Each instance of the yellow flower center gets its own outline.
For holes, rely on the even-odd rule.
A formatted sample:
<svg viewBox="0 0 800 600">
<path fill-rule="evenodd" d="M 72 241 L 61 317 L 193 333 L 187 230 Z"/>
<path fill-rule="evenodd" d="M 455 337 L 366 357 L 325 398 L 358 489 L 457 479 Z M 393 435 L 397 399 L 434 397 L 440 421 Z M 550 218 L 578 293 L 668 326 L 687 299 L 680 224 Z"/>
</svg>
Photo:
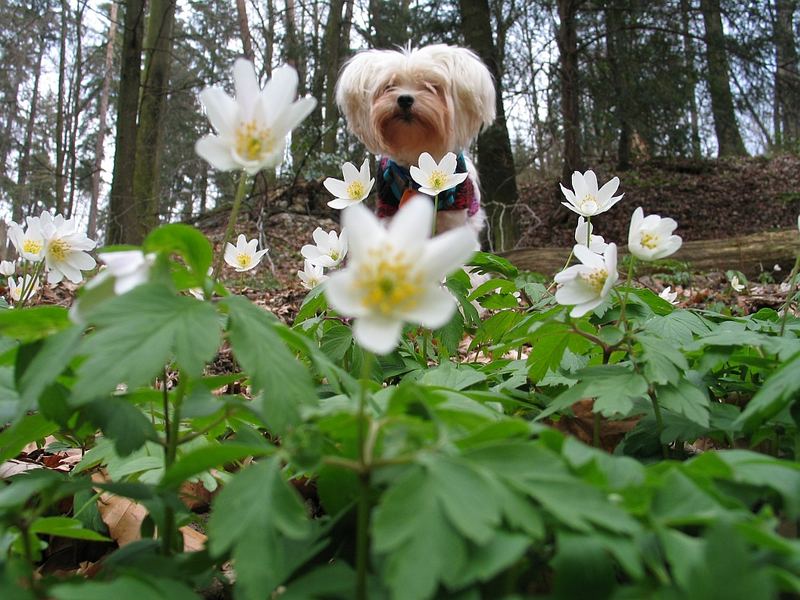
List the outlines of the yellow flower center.
<svg viewBox="0 0 800 600">
<path fill-rule="evenodd" d="M 35 240 L 26 239 L 22 245 L 22 250 L 27 253 L 34 254 L 38 254 L 42 251 L 43 243 Z"/>
<path fill-rule="evenodd" d="M 597 201 L 596 197 L 591 194 L 587 194 L 579 201 L 579 207 L 582 211 L 593 214 L 598 208 Z"/>
<path fill-rule="evenodd" d="M 447 175 L 443 172 L 439 170 L 434 170 L 429 174 L 428 183 L 428 187 L 437 190 L 441 190 L 445 185 L 447 181 Z"/>
<path fill-rule="evenodd" d="M 263 158 L 274 150 L 276 143 L 275 137 L 270 129 L 266 128 L 260 128 L 254 120 L 246 123 L 241 124 L 236 133 L 235 148 L 237 154 L 242 158 L 249 161 L 255 161 Z"/>
<path fill-rule="evenodd" d="M 48 249 L 48 252 L 51 257 L 57 261 L 64 261 L 71 250 L 69 244 L 62 239 L 57 239 L 50 242 Z"/>
<path fill-rule="evenodd" d="M 245 268 L 251 265 L 251 255 L 244 253 L 239 253 L 236 257 L 236 262 L 240 268 Z"/>
<path fill-rule="evenodd" d="M 348 198 L 352 200 L 359 200 L 364 196 L 365 188 L 361 181 L 353 181 L 348 184 L 347 190 Z"/>
<path fill-rule="evenodd" d="M 330 258 L 335 261 L 340 259 L 340 254 L 338 250 L 334 249 L 332 249 L 329 253 Z"/>
<path fill-rule="evenodd" d="M 383 252 L 360 265 L 356 274 L 355 285 L 362 295 L 362 303 L 365 308 L 378 312 L 385 316 L 390 316 L 400 310 L 411 309 L 415 307 L 422 289 L 421 277 L 413 273 L 412 265 L 408 258 L 401 251 L 394 254 Z"/>
<path fill-rule="evenodd" d="M 640 242 L 642 246 L 651 250 L 656 249 L 660 240 L 660 236 L 655 234 L 647 233 L 642 233 Z"/>
<path fill-rule="evenodd" d="M 598 268 L 589 273 L 582 273 L 580 276 L 589 287 L 598 295 L 601 293 L 606 281 L 608 277 L 608 271 L 604 268 Z"/>
</svg>

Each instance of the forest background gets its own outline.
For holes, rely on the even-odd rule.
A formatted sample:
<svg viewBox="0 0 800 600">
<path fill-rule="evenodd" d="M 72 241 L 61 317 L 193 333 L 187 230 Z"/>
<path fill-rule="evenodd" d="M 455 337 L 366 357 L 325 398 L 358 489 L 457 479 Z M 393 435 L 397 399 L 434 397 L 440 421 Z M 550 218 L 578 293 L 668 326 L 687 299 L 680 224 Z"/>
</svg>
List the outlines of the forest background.
<svg viewBox="0 0 800 600">
<path fill-rule="evenodd" d="M 498 89 L 498 121 L 481 135 L 473 151 L 480 169 L 495 250 L 510 249 L 526 241 L 524 225 L 544 214 L 541 205 L 554 204 L 558 180 L 568 181 L 572 171 L 603 166 L 617 175 L 637 164 L 664 158 L 701 166 L 710 157 L 797 154 L 800 149 L 800 80 L 797 44 L 800 22 L 796 0 L 599 0 L 271 0 L 219 2 L 132 0 L 111 4 L 86 0 L 6 0 L 0 7 L 0 207 L 15 221 L 49 208 L 85 223 L 89 237 L 112 243 L 137 243 L 159 223 L 195 218 L 233 198 L 233 176 L 211 170 L 194 152 L 194 145 L 210 128 L 198 102 L 198 92 L 207 85 L 229 86 L 231 65 L 236 55 L 251 58 L 264 81 L 278 64 L 291 63 L 300 73 L 300 95 L 310 94 L 320 100 L 316 111 L 293 135 L 287 158 L 278 171 L 261 174 L 249 200 L 269 206 L 267 190 L 333 175 L 345 159 L 360 163 L 367 151 L 346 129 L 333 101 L 334 86 L 341 64 L 358 49 L 448 43 L 474 48 L 494 73 Z M 532 197 L 519 191 L 531 182 L 547 182 L 547 194 Z M 797 199 L 790 195 L 787 213 L 796 214 Z"/>
</svg>

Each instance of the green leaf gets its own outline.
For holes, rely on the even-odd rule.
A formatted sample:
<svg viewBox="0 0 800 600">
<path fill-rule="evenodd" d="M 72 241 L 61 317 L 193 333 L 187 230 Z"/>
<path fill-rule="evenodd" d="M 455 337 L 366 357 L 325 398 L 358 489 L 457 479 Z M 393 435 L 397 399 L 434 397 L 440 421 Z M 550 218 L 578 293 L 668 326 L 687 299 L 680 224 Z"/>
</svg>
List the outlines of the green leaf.
<svg viewBox="0 0 800 600">
<path fill-rule="evenodd" d="M 308 319 L 326 311 L 328 308 L 323 286 L 318 286 L 310 290 L 306 296 L 294 321 L 296 325 Z"/>
<path fill-rule="evenodd" d="M 176 487 L 193 476 L 213 468 L 251 456 L 256 457 L 264 456 L 274 452 L 274 448 L 267 444 L 261 445 L 243 444 L 235 443 L 214 444 L 195 450 L 180 457 L 165 473 L 160 483 L 161 488 L 169 488 Z"/>
<path fill-rule="evenodd" d="M 684 373 L 688 368 L 688 362 L 681 352 L 668 342 L 653 336 L 638 334 L 635 340 L 641 344 L 642 352 L 641 358 L 644 363 L 644 376 L 649 382 L 661 384 L 671 383 L 676 384 L 680 382 Z"/>
<path fill-rule="evenodd" d="M 49 435 L 58 430 L 58 425 L 46 419 L 39 414 L 35 414 L 25 416 L 18 422 L 0 432 L 0 463 L 14 457 L 29 443 L 46 438 Z"/>
<path fill-rule="evenodd" d="M 639 374 L 621 366 L 603 365 L 583 369 L 574 374 L 579 382 L 558 396 L 537 416 L 535 420 L 540 420 L 569 407 L 579 400 L 586 398 L 595 398 L 594 411 L 609 417 L 616 415 L 628 415 L 633 408 L 635 400 L 645 397 L 648 389 L 647 381 Z"/>
<path fill-rule="evenodd" d="M 230 312 L 229 337 L 235 356 L 246 372 L 250 374 L 255 390 L 262 394 L 262 412 L 265 420 L 274 433 L 281 434 L 290 426 L 300 422 L 300 407 L 304 405 L 314 405 L 318 399 L 308 370 L 289 350 L 279 334 L 279 329 L 284 327 L 269 313 L 240 297 L 232 297 L 224 301 Z"/>
<path fill-rule="evenodd" d="M 706 394 L 692 383 L 686 380 L 682 380 L 676 385 L 658 386 L 657 391 L 657 400 L 662 407 L 683 415 L 691 421 L 705 427 L 709 427 L 709 410 L 710 404 Z"/>
<path fill-rule="evenodd" d="M 514 281 L 507 279 L 500 279 L 492 278 L 482 283 L 469 294 L 468 299 L 471 301 L 478 299 L 488 294 L 498 293 L 503 294 L 510 294 L 518 290 Z"/>
<path fill-rule="evenodd" d="M 383 577 L 392 592 L 392 597 L 398 600 L 413 600 L 432 597 L 439 581 L 459 573 L 466 560 L 466 548 L 464 539 L 455 531 L 445 514 L 437 495 L 436 483 L 423 468 L 415 466 L 398 478 L 382 497 L 380 503 L 375 510 L 372 522 L 373 551 L 383 556 Z"/>
<path fill-rule="evenodd" d="M 569 341 L 569 329 L 565 324 L 557 322 L 549 322 L 536 329 L 529 337 L 532 348 L 527 361 L 529 378 L 535 383 L 540 381 L 550 371 L 557 371 Z"/>
<path fill-rule="evenodd" d="M 34 406 L 46 387 L 54 381 L 65 369 L 77 351 L 77 345 L 83 333 L 82 327 L 71 327 L 47 338 L 37 350 L 35 355 L 22 372 L 18 376 L 20 395 L 25 399 L 24 406 L 29 407 Z"/>
<path fill-rule="evenodd" d="M 184 224 L 175 223 L 161 226 L 149 234 L 143 244 L 143 251 L 148 252 L 155 252 L 178 253 L 187 262 L 197 278 L 205 278 L 207 272 L 212 263 L 213 253 L 211 245 L 205 236 L 196 229 Z"/>
<path fill-rule="evenodd" d="M 65 329 L 71 325 L 67 310 L 57 306 L 37 306 L 28 308 L 0 310 L 0 334 L 27 342 L 43 338 Z"/>
<path fill-rule="evenodd" d="M 519 274 L 518 270 L 512 263 L 505 259 L 493 254 L 481 252 L 476 252 L 473 256 L 468 265 L 474 267 L 478 273 L 497 273 L 509 279 L 514 279 Z"/>
<path fill-rule="evenodd" d="M 424 373 L 419 382 L 426 385 L 449 388 L 455 390 L 463 390 L 477 383 L 485 381 L 487 377 L 482 373 L 476 369 L 464 364 L 457 365 L 451 362 L 447 361 L 437 367 L 428 369 Z"/>
<path fill-rule="evenodd" d="M 127 456 L 142 447 L 147 440 L 158 441 L 158 436 L 152 423 L 137 407 L 120 398 L 111 397 L 92 402 L 86 406 L 85 410 L 90 421 L 104 432 L 105 437 L 112 440 L 116 451 L 119 456 Z"/>
<path fill-rule="evenodd" d="M 439 340 L 445 352 L 446 356 L 452 356 L 457 354 L 459 345 L 464 335 L 465 328 L 464 319 L 460 311 L 455 311 L 453 315 L 447 324 L 433 332 L 434 337 Z"/>
<path fill-rule="evenodd" d="M 334 325 L 325 331 L 321 341 L 320 348 L 330 359 L 337 362 L 342 360 L 352 345 L 353 341 L 352 331 L 350 327 L 343 325 Z"/>
<path fill-rule="evenodd" d="M 280 474 L 280 457 L 276 456 L 260 462 L 243 470 L 231 479 L 216 498 L 208 525 L 210 553 L 217 558 L 231 551 L 236 565 L 237 577 L 237 597 L 249 600 L 261 600 L 285 580 L 290 575 L 282 549 L 282 535 L 298 541 L 310 535 L 311 529 L 302 501 Z"/>
<path fill-rule="evenodd" d="M 644 330 L 666 341 L 682 346 L 692 341 L 695 335 L 706 335 L 710 329 L 703 318 L 688 310 L 675 310 L 666 316 L 657 316 L 650 319 L 644 324 Z"/>
<path fill-rule="evenodd" d="M 39 517 L 31 523 L 30 531 L 35 534 L 41 534 L 76 539 L 95 541 L 111 541 L 110 539 L 92 530 L 84 528 L 82 522 L 76 519 L 65 517 Z"/>
<path fill-rule="evenodd" d="M 734 424 L 747 430 L 751 431 L 783 410 L 788 406 L 799 399 L 800 383 L 800 352 L 798 352 L 774 371 L 749 402 Z"/>
<path fill-rule="evenodd" d="M 150 575 L 143 575 L 141 579 L 131 575 L 122 575 L 110 581 L 106 582 L 94 581 L 82 581 L 78 583 L 70 583 L 58 584 L 48 588 L 48 594 L 57 600 L 107 600 L 111 598 L 115 600 L 197 600 L 197 595 L 186 585 L 177 581 L 154 577 Z"/>
<path fill-rule="evenodd" d="M 181 368 L 190 376 L 200 375 L 205 364 L 213 358 L 218 349 L 220 338 L 220 326 L 217 314 L 211 305 L 188 297 L 176 296 L 168 288 L 155 284 L 141 285 L 128 293 L 103 303 L 88 319 L 97 326 L 97 330 L 83 340 L 80 351 L 88 357 L 78 370 L 78 377 L 73 392 L 73 403 L 84 404 L 115 389 L 119 383 L 127 383 L 129 390 L 146 384 L 160 373 L 173 356 Z"/>
</svg>

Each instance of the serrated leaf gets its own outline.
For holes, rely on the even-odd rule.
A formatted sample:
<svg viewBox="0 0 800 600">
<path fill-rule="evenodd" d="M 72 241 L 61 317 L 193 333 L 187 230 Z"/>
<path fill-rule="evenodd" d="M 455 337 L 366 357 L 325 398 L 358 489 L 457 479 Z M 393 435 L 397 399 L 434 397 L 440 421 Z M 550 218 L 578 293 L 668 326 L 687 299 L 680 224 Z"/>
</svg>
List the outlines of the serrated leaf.
<svg viewBox="0 0 800 600">
<path fill-rule="evenodd" d="M 800 351 L 774 371 L 749 402 L 742 413 L 733 424 L 739 427 L 751 430 L 773 417 L 792 403 L 800 400 Z"/>
<path fill-rule="evenodd" d="M 34 520 L 30 527 L 31 533 L 49 535 L 60 537 L 93 541 L 111 541 L 110 539 L 92 530 L 84 528 L 82 522 L 74 518 L 62 517 L 41 517 Z"/>
<path fill-rule="evenodd" d="M 173 356 L 179 366 L 191 376 L 201 375 L 203 367 L 217 352 L 220 340 L 220 326 L 217 313 L 210 304 L 187 297 L 176 296 L 166 287 L 154 284 L 140 286 L 128 293 L 104 303 L 87 318 L 96 326 L 96 331 L 81 341 L 80 353 L 88 357 L 78 370 L 78 377 L 73 390 L 72 401 L 76 404 L 84 404 L 115 389 L 119 383 L 126 383 L 130 389 L 146 384 L 160 373 Z"/>
<path fill-rule="evenodd" d="M 281 434 L 290 426 L 300 422 L 300 407 L 304 405 L 314 405 L 318 399 L 308 370 L 287 347 L 278 332 L 283 326 L 270 314 L 254 305 L 244 298 L 232 297 L 223 301 L 229 310 L 229 338 L 235 356 L 246 372 L 250 374 L 255 390 L 262 394 L 261 406 L 264 418 L 274 433 Z"/>
<path fill-rule="evenodd" d="M 529 378 L 535 383 L 540 381 L 550 371 L 557 371 L 569 341 L 569 331 L 565 323 L 551 322 L 543 325 L 537 329 L 530 335 L 531 351 L 527 360 Z"/>
<path fill-rule="evenodd" d="M 353 343 L 353 337 L 351 328 L 344 325 L 334 325 L 325 331 L 321 341 L 320 348 L 332 361 L 341 361 Z"/>
<path fill-rule="evenodd" d="M 176 487 L 193 476 L 215 467 L 220 467 L 227 463 L 243 459 L 251 456 L 255 458 L 273 453 L 274 448 L 265 443 L 261 445 L 244 444 L 234 443 L 215 444 L 197 449 L 182 456 L 172 465 L 166 471 L 159 485 L 163 488 Z"/>
<path fill-rule="evenodd" d="M 214 501 L 213 510 L 208 524 L 210 553 L 215 556 L 221 556 L 231 550 L 235 561 L 237 576 L 237 597 L 249 600 L 262 599 L 290 575 L 287 568 L 287 560 L 282 551 L 281 538 L 285 536 L 297 540 L 304 539 L 312 533 L 301 499 L 283 478 L 280 471 L 280 457 L 273 457 L 246 468 L 231 479 Z"/>
<path fill-rule="evenodd" d="M 461 364 L 457 365 L 447 361 L 437 367 L 428 369 L 424 373 L 419 382 L 426 385 L 449 388 L 455 390 L 463 390 L 471 386 L 484 381 L 487 379 L 486 375 L 466 364 Z"/>
<path fill-rule="evenodd" d="M 706 395 L 689 381 L 683 380 L 676 385 L 659 386 L 656 391 L 659 405 L 674 412 L 684 415 L 687 419 L 704 427 L 709 427 L 709 401 Z"/>
<path fill-rule="evenodd" d="M 37 306 L 28 308 L 0 310 L 0 334 L 26 342 L 32 341 L 46 337 L 64 329 L 72 325 L 66 309 L 56 306 Z"/>
<path fill-rule="evenodd" d="M 104 432 L 105 437 L 113 441 L 116 452 L 120 456 L 126 456 L 142 447 L 147 440 L 158 441 L 158 436 L 152 423 L 137 407 L 120 398 L 112 397 L 94 401 L 86 406 L 85 410 L 90 421 Z"/>
<path fill-rule="evenodd" d="M 688 369 L 688 363 L 684 355 L 667 341 L 651 336 L 641 334 L 636 336 L 636 341 L 641 344 L 642 352 L 641 360 L 644 364 L 644 377 L 651 383 L 665 384 L 669 383 L 676 384 L 680 382 L 684 372 Z"/>
<path fill-rule="evenodd" d="M 36 353 L 23 372 L 17 373 L 20 396 L 25 399 L 22 409 L 27 409 L 34 405 L 46 387 L 54 381 L 65 369 L 76 352 L 78 343 L 83 333 L 82 328 L 73 327 L 57 333 L 47 338 L 37 349 Z"/>
<path fill-rule="evenodd" d="M 213 260 L 213 253 L 211 245 L 207 238 L 195 228 L 184 224 L 174 223 L 161 226 L 149 234 L 143 243 L 143 251 L 148 252 L 158 252 L 179 253 L 190 267 L 197 278 L 204 278 Z"/>
</svg>

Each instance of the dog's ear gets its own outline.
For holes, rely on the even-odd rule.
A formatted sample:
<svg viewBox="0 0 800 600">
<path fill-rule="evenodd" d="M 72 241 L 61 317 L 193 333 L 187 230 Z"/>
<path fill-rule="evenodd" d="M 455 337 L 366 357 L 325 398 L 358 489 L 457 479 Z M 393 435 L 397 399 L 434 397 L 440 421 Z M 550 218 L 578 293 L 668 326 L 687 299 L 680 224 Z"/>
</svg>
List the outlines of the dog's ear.
<svg viewBox="0 0 800 600">
<path fill-rule="evenodd" d="M 371 106 L 378 88 L 386 78 L 386 74 L 397 60 L 397 53 L 392 51 L 378 50 L 369 50 L 358 53 L 345 63 L 337 80 L 335 95 L 340 112 L 344 115 L 350 129 L 365 145 L 370 152 L 379 153 L 379 142 L 371 122 Z"/>
<path fill-rule="evenodd" d="M 490 71 L 475 53 L 465 48 L 445 46 L 443 59 L 450 73 L 451 94 L 454 106 L 455 118 L 455 145 L 460 148 L 467 148 L 480 132 L 494 121 L 496 114 L 496 95 L 494 82 Z"/>
</svg>

